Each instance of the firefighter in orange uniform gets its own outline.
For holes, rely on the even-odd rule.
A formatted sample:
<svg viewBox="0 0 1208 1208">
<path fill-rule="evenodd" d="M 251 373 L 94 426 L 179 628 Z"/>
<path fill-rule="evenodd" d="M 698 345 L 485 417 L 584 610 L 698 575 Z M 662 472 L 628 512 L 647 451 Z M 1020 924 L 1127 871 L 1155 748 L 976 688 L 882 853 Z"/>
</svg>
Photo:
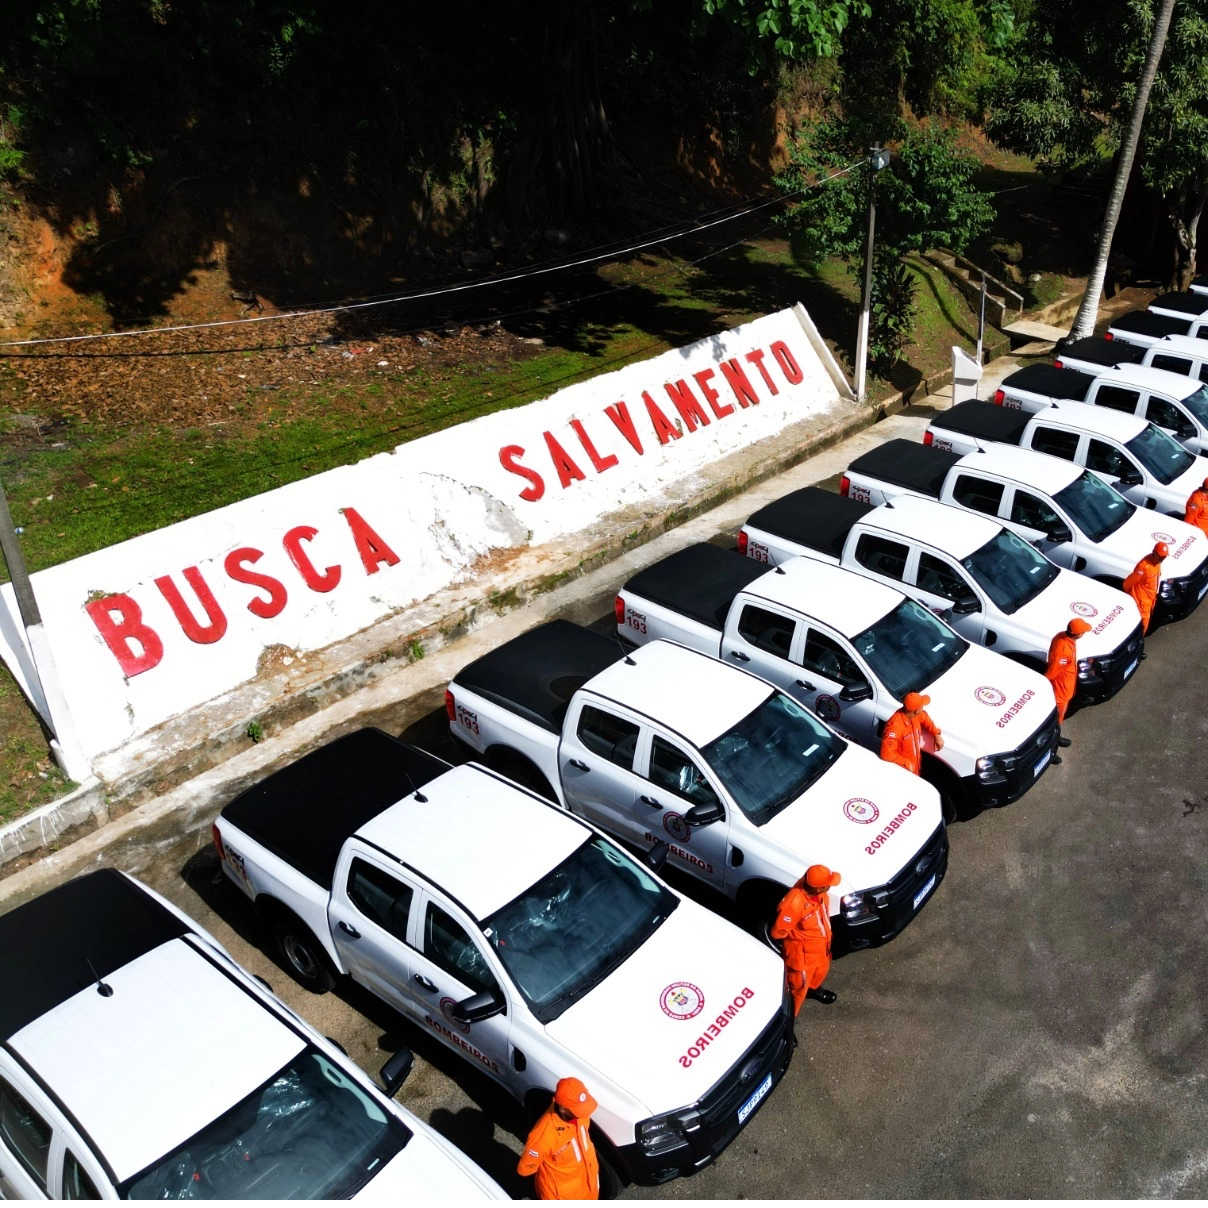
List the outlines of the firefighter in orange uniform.
<svg viewBox="0 0 1208 1208">
<path fill-rule="evenodd" d="M 521 1176 L 535 1175 L 535 1187 L 538 1198 L 544 1200 L 599 1199 L 599 1166 L 597 1154 L 589 1135 L 588 1121 L 598 1104 L 578 1078 L 563 1078 L 557 1084 L 552 1102 L 530 1131 L 517 1170 Z"/>
<path fill-rule="evenodd" d="M 837 994 L 821 987 L 830 967 L 832 934 L 829 913 L 829 896 L 826 890 L 840 884 L 841 876 L 823 865 L 812 865 L 781 902 L 770 933 L 772 938 L 782 941 L 787 985 L 794 1001 L 794 1014 L 798 1015 L 807 996 L 827 1006 L 836 1000 Z"/>
<path fill-rule="evenodd" d="M 1196 488 L 1188 498 L 1184 519 L 1188 523 L 1196 526 L 1208 536 L 1208 477 L 1201 486 Z"/>
<path fill-rule="evenodd" d="M 1067 710 L 1076 693 L 1078 664 L 1076 649 L 1077 638 L 1091 630 L 1091 625 L 1082 617 L 1073 617 L 1066 629 L 1055 635 L 1050 644 L 1045 675 L 1052 686 L 1056 700 L 1059 728 L 1064 722 Z M 1071 740 L 1059 733 L 1058 746 L 1063 748 L 1071 746 Z M 1054 753 L 1053 763 L 1061 763 L 1060 757 Z"/>
<path fill-rule="evenodd" d="M 1157 600 L 1161 575 L 1161 564 L 1168 555 L 1170 549 L 1165 541 L 1157 541 L 1150 553 L 1142 557 L 1132 572 L 1123 582 L 1123 590 L 1133 598 L 1140 610 L 1143 626 L 1143 632 L 1149 633 L 1151 615 Z"/>
<path fill-rule="evenodd" d="M 904 698 L 902 708 L 893 714 L 886 722 L 879 756 L 886 761 L 895 763 L 916 774 L 920 774 L 924 731 L 931 734 L 936 752 L 943 747 L 941 732 L 926 712 L 924 707 L 930 703 L 930 697 L 916 692 L 907 692 Z"/>
</svg>

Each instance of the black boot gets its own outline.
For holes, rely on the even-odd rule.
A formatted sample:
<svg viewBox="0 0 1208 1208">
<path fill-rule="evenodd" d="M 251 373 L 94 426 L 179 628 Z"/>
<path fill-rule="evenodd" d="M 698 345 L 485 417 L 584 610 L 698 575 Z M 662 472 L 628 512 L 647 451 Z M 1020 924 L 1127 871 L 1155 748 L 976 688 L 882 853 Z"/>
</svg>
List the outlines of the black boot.
<svg viewBox="0 0 1208 1208">
<path fill-rule="evenodd" d="M 824 1005 L 829 1005 L 834 1003 L 837 998 L 837 994 L 833 991 L 821 987 L 814 989 L 807 990 L 806 998 L 815 1000 Z"/>
<path fill-rule="evenodd" d="M 1057 745 L 1060 748 L 1069 748 L 1072 744 L 1071 739 L 1060 734 L 1059 730 Z"/>
</svg>

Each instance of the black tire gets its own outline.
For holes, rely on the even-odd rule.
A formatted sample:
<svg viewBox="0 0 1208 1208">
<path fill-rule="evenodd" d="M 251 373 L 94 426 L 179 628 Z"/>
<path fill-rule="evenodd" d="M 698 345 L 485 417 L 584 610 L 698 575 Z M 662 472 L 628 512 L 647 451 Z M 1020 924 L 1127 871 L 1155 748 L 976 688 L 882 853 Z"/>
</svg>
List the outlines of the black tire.
<svg viewBox="0 0 1208 1208">
<path fill-rule="evenodd" d="M 599 1168 L 599 1199 L 604 1200 L 614 1200 L 620 1196 L 626 1185 L 626 1180 L 621 1174 L 618 1161 L 614 1156 L 609 1143 L 594 1126 L 591 1130 L 592 1140 L 596 1150 Z"/>
<path fill-rule="evenodd" d="M 788 891 L 786 887 L 775 885 L 767 881 L 759 881 L 741 893 L 737 904 L 740 924 L 751 934 L 766 944 L 779 955 L 782 951 L 780 943 L 772 938 L 770 932 L 779 905 Z"/>
<path fill-rule="evenodd" d="M 335 973 L 325 951 L 309 929 L 294 915 L 280 911 L 272 921 L 271 930 L 275 950 L 282 966 L 298 984 L 315 994 L 325 994 L 335 986 Z"/>
<path fill-rule="evenodd" d="M 548 780 L 532 762 L 520 754 L 507 749 L 495 748 L 487 754 L 486 761 L 489 766 L 510 779 L 550 801 L 557 801 L 556 795 Z"/>
<path fill-rule="evenodd" d="M 956 775 L 948 767 L 933 756 L 925 755 L 923 761 L 921 772 L 922 777 L 940 792 L 943 819 L 947 826 L 959 821 L 964 820 L 971 816 L 971 808 L 966 790 Z"/>
</svg>

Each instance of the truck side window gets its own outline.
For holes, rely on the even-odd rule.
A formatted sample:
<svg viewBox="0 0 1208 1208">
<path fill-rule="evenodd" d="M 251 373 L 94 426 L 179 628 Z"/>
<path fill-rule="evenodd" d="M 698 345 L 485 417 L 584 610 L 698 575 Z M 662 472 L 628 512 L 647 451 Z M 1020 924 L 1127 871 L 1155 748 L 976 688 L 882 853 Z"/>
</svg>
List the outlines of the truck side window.
<svg viewBox="0 0 1208 1208">
<path fill-rule="evenodd" d="M 1166 370 L 1180 374 L 1190 376 L 1193 368 L 1192 363 L 1189 359 L 1168 354 L 1155 355 L 1150 363 L 1152 367 Z"/>
<path fill-rule="evenodd" d="M 4 1080 L 0 1078 L 0 1139 L 21 1165 L 45 1192 L 47 1185 L 48 1158 L 52 1134 L 51 1126 L 37 1114 L 28 1102 Z"/>
<path fill-rule="evenodd" d="M 795 626 L 794 620 L 771 611 L 749 604 L 743 606 L 738 625 L 738 631 L 742 638 L 758 649 L 787 659 L 790 655 Z"/>
<path fill-rule="evenodd" d="M 867 682 L 858 665 L 850 654 L 829 636 L 811 628 L 808 633 L 802 663 L 804 668 L 832 681 L 846 686 Z"/>
<path fill-rule="evenodd" d="M 997 515 L 1002 502 L 1004 489 L 1003 485 L 974 476 L 961 474 L 957 477 L 953 492 L 954 500 L 960 504 L 990 515 Z"/>
<path fill-rule="evenodd" d="M 943 596 L 954 601 L 964 599 L 974 595 L 973 590 L 959 574 L 947 563 L 927 553 L 921 553 L 915 584 L 921 589 L 935 595 Z"/>
<path fill-rule="evenodd" d="M 347 889 L 349 898 L 364 915 L 404 943 L 408 941 L 408 923 L 413 894 L 413 889 L 364 861 L 354 858 L 351 864 Z"/>
<path fill-rule="evenodd" d="M 655 735 L 652 744 L 650 764 L 650 780 L 657 786 L 687 799 L 693 804 L 713 804 L 718 800 L 712 788 L 692 760 L 672 744 Z"/>
<path fill-rule="evenodd" d="M 432 903 L 428 906 L 425 930 L 424 954 L 451 975 L 478 992 L 499 994 L 499 986 L 479 949 L 464 929 L 440 907 Z"/>
<path fill-rule="evenodd" d="M 1011 521 L 1044 532 L 1061 523 L 1059 516 L 1045 501 L 1027 492 L 1016 489 L 1010 517 Z"/>
<path fill-rule="evenodd" d="M 1134 414 L 1140 395 L 1137 391 L 1120 387 L 1101 385 L 1098 390 L 1094 400 L 1096 404 L 1129 414 Z"/>
<path fill-rule="evenodd" d="M 1033 450 L 1062 458 L 1071 461 L 1075 461 L 1079 439 L 1079 434 L 1044 426 L 1037 426 L 1033 431 L 1031 446 Z"/>
<path fill-rule="evenodd" d="M 899 580 L 904 577 L 908 549 L 906 545 L 883 538 L 865 534 L 860 536 L 857 545 L 855 557 L 860 564 L 874 573 Z"/>
<path fill-rule="evenodd" d="M 1171 403 L 1165 400 L 1151 397 L 1147 402 L 1146 418 L 1157 426 L 1172 430 L 1176 430 L 1183 426 L 1186 422 L 1181 412 Z"/>
<path fill-rule="evenodd" d="M 585 705 L 580 715 L 577 733 L 580 740 L 587 749 L 617 765 L 632 770 L 639 732 L 637 724 L 590 705 Z"/>
<path fill-rule="evenodd" d="M 1118 448 L 1096 439 L 1090 439 L 1086 463 L 1088 469 L 1118 478 L 1134 467 L 1128 458 Z"/>
<path fill-rule="evenodd" d="M 61 1195 L 64 1200 L 96 1200 L 101 1198 L 89 1177 L 82 1169 L 73 1154 L 68 1150 L 65 1155 L 61 1183 Z"/>
</svg>

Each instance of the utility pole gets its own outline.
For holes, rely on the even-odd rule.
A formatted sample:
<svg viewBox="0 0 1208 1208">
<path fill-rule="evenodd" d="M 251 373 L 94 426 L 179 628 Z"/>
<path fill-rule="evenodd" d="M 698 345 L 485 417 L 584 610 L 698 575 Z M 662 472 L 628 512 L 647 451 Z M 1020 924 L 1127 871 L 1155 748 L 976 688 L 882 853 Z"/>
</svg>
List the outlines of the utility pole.
<svg viewBox="0 0 1208 1208">
<path fill-rule="evenodd" d="M 858 402 L 864 402 L 866 389 L 866 370 L 869 333 L 875 225 L 876 174 L 890 163 L 890 152 L 875 143 L 870 149 L 868 158 L 869 178 L 869 203 L 864 280 L 862 302 L 857 338 L 855 376 L 855 392 Z"/>
</svg>

